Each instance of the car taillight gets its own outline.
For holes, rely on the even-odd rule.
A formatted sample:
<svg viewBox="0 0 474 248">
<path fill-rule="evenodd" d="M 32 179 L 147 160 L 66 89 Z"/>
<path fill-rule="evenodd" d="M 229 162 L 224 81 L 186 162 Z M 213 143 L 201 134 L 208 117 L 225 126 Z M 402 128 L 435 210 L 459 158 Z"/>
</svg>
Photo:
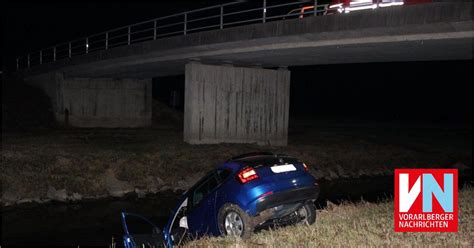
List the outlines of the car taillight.
<svg viewBox="0 0 474 248">
<path fill-rule="evenodd" d="M 304 170 L 307 171 L 309 170 L 308 166 L 304 163 L 303 164 Z"/>
<path fill-rule="evenodd" d="M 237 174 L 237 178 L 240 182 L 240 183 L 244 184 L 251 181 L 259 178 L 259 177 L 254 169 L 250 167 L 246 167 Z"/>
</svg>

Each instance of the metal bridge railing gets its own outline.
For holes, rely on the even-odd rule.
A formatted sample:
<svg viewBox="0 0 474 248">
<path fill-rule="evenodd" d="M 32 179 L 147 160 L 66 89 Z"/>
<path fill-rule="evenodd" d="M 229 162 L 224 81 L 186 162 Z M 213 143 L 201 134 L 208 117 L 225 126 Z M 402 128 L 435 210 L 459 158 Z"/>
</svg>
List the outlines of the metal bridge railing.
<svg viewBox="0 0 474 248">
<path fill-rule="evenodd" d="M 52 63 L 59 60 L 68 59 L 76 56 L 113 48 L 172 36 L 185 35 L 192 33 L 216 29 L 223 29 L 229 27 L 244 25 L 255 23 L 265 23 L 271 21 L 294 18 L 310 15 L 322 15 L 326 13 L 328 5 L 318 5 L 317 0 L 295 1 L 281 1 L 277 4 L 267 4 L 271 1 L 263 0 L 259 1 L 234 2 L 202 8 L 185 12 L 174 14 L 113 29 L 78 39 L 59 44 L 33 52 L 21 57 L 16 57 L 16 71 L 38 65 Z M 308 5 L 316 7 L 302 13 L 296 10 Z"/>
</svg>

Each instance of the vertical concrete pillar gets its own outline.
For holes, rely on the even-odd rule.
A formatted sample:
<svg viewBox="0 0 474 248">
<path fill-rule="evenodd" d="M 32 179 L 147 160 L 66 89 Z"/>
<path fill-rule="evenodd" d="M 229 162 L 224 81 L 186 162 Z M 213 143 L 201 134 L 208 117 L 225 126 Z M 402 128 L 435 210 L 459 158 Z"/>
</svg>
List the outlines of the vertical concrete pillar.
<svg viewBox="0 0 474 248">
<path fill-rule="evenodd" d="M 102 127 L 106 128 L 129 127 L 145 127 L 151 125 L 152 106 L 152 80 L 130 79 L 96 78 L 64 78 L 61 73 L 51 73 L 28 78 L 25 81 L 44 90 L 51 100 L 56 119 L 60 123 L 64 123 L 67 117 L 69 125 L 77 127 Z"/>
<path fill-rule="evenodd" d="M 151 126 L 151 117 L 152 113 L 151 104 L 152 99 L 151 94 L 152 88 L 152 80 L 130 79 L 94 78 L 67 78 L 60 85 L 57 119 L 60 121 L 64 120 L 64 110 L 68 108 L 69 114 L 69 123 L 71 126 L 84 127 L 103 127 L 107 128 L 128 127 L 138 127 Z"/>
<path fill-rule="evenodd" d="M 263 145 L 286 146 L 287 141 L 289 105 L 290 73 L 287 69 L 272 70 L 257 68 L 248 68 L 229 66 L 204 65 L 197 62 L 191 62 L 186 65 L 185 78 L 184 140 L 184 141 L 193 144 L 238 143 L 256 143 Z"/>
</svg>

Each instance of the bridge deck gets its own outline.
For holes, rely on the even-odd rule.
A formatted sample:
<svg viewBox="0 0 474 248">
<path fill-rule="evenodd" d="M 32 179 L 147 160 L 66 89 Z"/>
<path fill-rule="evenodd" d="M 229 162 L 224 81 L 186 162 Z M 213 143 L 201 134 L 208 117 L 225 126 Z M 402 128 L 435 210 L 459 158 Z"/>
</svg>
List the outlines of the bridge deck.
<svg viewBox="0 0 474 248">
<path fill-rule="evenodd" d="M 472 3 L 463 1 L 462 3 L 436 3 L 363 11 L 345 14 L 310 17 L 243 26 L 167 38 L 120 47 L 88 54 L 31 68 L 22 72 L 27 75 L 59 70 L 68 76 L 79 77 L 114 77 L 147 78 L 184 73 L 184 65 L 191 60 L 198 59 L 206 63 L 220 64 L 226 61 L 239 65 L 259 65 L 267 67 L 346 63 L 400 61 L 472 59 L 472 42 L 474 37 Z"/>
</svg>

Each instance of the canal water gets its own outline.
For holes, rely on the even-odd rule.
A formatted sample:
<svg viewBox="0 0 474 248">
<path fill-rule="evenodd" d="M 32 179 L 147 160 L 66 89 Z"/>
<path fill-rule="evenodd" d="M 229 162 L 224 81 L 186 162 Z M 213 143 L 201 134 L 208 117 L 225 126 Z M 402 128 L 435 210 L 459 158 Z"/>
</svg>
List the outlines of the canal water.
<svg viewBox="0 0 474 248">
<path fill-rule="evenodd" d="M 117 244 L 121 245 L 123 232 L 120 216 L 121 211 L 139 213 L 152 219 L 158 226 L 163 227 L 180 196 L 180 192 L 176 193 L 169 191 L 138 198 L 134 195 L 119 199 L 107 199 L 84 201 L 77 203 L 24 204 L 13 208 L 2 208 L 2 216 L 1 245 L 40 245 L 107 246 L 111 244 L 113 238 Z M 341 179 L 329 181 L 319 181 L 321 188 L 321 194 L 315 205 L 319 208 L 324 208 L 328 200 L 337 203 L 343 201 L 349 201 L 356 202 L 362 199 L 366 201 L 375 202 L 393 197 L 393 176 L 381 176 L 379 177 L 362 177 L 358 179 Z"/>
</svg>

